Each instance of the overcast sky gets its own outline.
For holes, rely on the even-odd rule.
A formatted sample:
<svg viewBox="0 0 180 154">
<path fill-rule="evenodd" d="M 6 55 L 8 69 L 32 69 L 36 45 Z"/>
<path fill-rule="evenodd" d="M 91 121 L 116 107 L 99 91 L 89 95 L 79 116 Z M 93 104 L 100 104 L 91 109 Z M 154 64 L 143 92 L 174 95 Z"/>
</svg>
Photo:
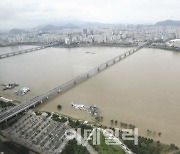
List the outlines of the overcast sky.
<svg viewBox="0 0 180 154">
<path fill-rule="evenodd" d="M 92 21 L 106 23 L 128 23 L 143 24 L 154 23 L 158 21 L 169 19 L 180 20 L 180 0 L 0 0 L 0 29 L 23 28 L 28 28 L 39 25 L 46 24 L 54 23 L 56 22 L 76 20 L 81 21 Z"/>
</svg>

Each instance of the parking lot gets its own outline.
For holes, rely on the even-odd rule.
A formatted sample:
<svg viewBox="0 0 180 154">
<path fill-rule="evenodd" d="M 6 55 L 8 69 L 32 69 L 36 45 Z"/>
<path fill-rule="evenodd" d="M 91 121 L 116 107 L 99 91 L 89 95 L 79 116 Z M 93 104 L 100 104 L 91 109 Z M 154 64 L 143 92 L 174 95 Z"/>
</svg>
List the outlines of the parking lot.
<svg viewBox="0 0 180 154">
<path fill-rule="evenodd" d="M 65 132 L 69 127 L 69 126 L 63 123 L 54 121 L 53 120 L 42 115 L 37 115 L 33 112 L 32 111 L 28 111 L 22 118 L 18 120 L 18 122 L 14 124 L 14 125 L 3 131 L 3 134 L 9 139 L 22 145 L 23 145 L 40 153 L 47 154 L 55 154 L 60 153 L 65 146 L 68 141 L 65 137 Z"/>
</svg>

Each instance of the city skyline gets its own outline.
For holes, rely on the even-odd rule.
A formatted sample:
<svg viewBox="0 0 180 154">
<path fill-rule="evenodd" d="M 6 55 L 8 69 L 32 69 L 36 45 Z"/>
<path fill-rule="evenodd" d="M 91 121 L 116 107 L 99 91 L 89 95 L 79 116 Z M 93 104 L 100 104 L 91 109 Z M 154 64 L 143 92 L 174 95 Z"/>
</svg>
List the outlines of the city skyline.
<svg viewBox="0 0 180 154">
<path fill-rule="evenodd" d="M 1 21 L 0 30 L 8 30 L 14 28 L 31 28 L 39 25 L 50 24 L 68 21 L 81 21 L 96 22 L 114 24 L 153 24 L 159 21 L 170 19 L 175 20 L 179 20 L 180 18 L 178 11 L 180 4 L 179 0 L 171 0 L 173 1 L 163 0 L 156 1 L 154 0 L 150 1 L 146 0 L 120 0 L 113 0 L 109 1 L 105 0 L 97 0 L 99 1 L 89 0 L 84 1 L 82 0 L 76 0 L 76 2 L 71 0 L 60 0 L 62 1 L 55 0 L 51 1 L 43 0 L 23 0 L 25 1 L 17 0 L 1 0 L 0 5 L 0 23 Z"/>
<path fill-rule="evenodd" d="M 114 153 L 121 154 L 160 154 L 169 153 L 180 154 L 180 123 L 179 101 L 180 97 L 180 70 L 180 16 L 179 12 L 180 0 L 71 0 L 0 0 L 0 100 L 0 153 L 13 154 L 28 154 L 32 153 L 47 154 L 110 154 Z"/>
</svg>

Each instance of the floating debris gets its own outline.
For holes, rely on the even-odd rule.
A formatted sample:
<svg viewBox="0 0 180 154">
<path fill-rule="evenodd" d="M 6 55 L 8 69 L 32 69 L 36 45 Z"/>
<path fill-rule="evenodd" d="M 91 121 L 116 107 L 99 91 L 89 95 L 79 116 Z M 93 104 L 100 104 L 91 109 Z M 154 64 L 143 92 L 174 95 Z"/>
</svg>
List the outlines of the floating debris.
<svg viewBox="0 0 180 154">
<path fill-rule="evenodd" d="M 73 108 L 81 110 L 86 111 L 90 114 L 92 115 L 96 115 L 99 114 L 99 110 L 95 105 L 93 106 L 94 105 L 88 106 L 86 106 L 82 104 L 79 104 L 72 102 L 71 105 Z"/>
<path fill-rule="evenodd" d="M 29 88 L 25 87 L 24 87 L 19 90 L 14 92 L 18 95 L 22 95 L 21 96 L 28 93 L 30 90 Z"/>
<path fill-rule="evenodd" d="M 10 83 L 8 84 L 2 84 L 2 86 L 6 87 L 2 90 L 12 89 L 20 85 L 17 83 Z"/>
<path fill-rule="evenodd" d="M 95 54 L 97 53 L 91 52 L 85 52 L 91 54 Z"/>
</svg>

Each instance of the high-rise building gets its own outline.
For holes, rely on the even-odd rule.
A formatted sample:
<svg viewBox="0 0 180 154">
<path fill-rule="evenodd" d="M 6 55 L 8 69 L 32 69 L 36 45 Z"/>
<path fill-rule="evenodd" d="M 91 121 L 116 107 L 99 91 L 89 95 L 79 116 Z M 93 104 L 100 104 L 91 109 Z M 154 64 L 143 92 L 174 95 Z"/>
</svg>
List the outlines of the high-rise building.
<svg viewBox="0 0 180 154">
<path fill-rule="evenodd" d="M 90 35 L 93 35 L 94 34 L 93 30 L 90 30 Z"/>
<path fill-rule="evenodd" d="M 87 37 L 87 29 L 83 29 L 83 35 L 86 35 Z"/>
</svg>

